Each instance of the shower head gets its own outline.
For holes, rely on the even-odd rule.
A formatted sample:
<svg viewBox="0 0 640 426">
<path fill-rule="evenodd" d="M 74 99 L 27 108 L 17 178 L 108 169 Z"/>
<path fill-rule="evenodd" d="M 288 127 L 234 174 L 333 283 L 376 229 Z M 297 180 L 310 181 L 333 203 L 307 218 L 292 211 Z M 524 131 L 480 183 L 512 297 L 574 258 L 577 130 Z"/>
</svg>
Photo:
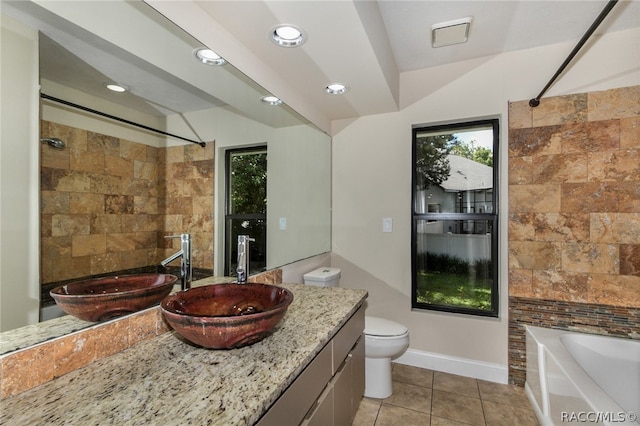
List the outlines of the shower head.
<svg viewBox="0 0 640 426">
<path fill-rule="evenodd" d="M 42 144 L 46 144 L 56 149 L 64 149 L 65 145 L 65 144 L 61 139 L 57 138 L 41 138 L 41 140 L 40 140 Z"/>
</svg>

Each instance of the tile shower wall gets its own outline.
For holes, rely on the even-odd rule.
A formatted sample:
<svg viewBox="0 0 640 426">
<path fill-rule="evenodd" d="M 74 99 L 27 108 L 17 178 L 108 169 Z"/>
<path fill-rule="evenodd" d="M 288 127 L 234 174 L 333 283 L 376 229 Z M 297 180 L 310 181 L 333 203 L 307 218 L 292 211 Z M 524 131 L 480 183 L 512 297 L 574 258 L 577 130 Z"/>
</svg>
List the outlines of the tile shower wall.
<svg viewBox="0 0 640 426">
<path fill-rule="evenodd" d="M 43 121 L 41 125 L 41 137 L 58 137 L 66 143 L 66 149 L 57 150 L 45 145 L 41 145 L 41 282 L 44 288 L 47 284 L 83 277 L 154 266 L 173 250 L 179 249 L 179 241 L 165 240 L 163 236 L 191 232 L 193 237 L 194 267 L 212 269 L 214 147 L 210 143 L 205 149 L 196 144 L 165 148 L 157 148 L 142 144 L 51 122 Z"/>
<path fill-rule="evenodd" d="M 524 326 L 528 324 L 545 327 L 571 329 L 640 339 L 640 86 L 542 99 L 539 108 L 529 108 L 527 100 L 509 104 L 509 357 L 510 382 L 522 385 L 525 380 Z"/>
<path fill-rule="evenodd" d="M 208 143 L 204 148 L 195 144 L 177 146 L 159 150 L 159 163 L 158 186 L 159 194 L 158 205 L 160 213 L 160 228 L 158 245 L 161 257 L 165 258 L 180 249 L 180 239 L 165 239 L 166 236 L 190 233 L 192 238 L 192 251 L 193 267 L 213 271 L 213 238 L 214 226 L 213 222 L 214 202 L 214 143 Z"/>
</svg>

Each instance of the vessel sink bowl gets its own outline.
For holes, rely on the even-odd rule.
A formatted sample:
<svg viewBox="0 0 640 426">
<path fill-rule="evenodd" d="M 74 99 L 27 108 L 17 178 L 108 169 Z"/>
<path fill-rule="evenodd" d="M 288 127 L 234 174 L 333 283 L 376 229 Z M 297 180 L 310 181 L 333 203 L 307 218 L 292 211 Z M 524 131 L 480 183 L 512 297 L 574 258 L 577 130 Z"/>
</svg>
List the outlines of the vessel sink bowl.
<svg viewBox="0 0 640 426">
<path fill-rule="evenodd" d="M 285 314 L 293 299 L 293 294 L 288 290 L 278 286 L 252 283 L 243 284 L 231 283 L 224 283 L 193 288 L 173 294 L 162 301 L 161 310 L 166 320 L 175 331 L 187 340 L 205 348 L 214 349 L 226 349 L 237 348 L 253 344 L 269 336 Z"/>
<path fill-rule="evenodd" d="M 162 301 L 171 291 L 178 278 L 174 275 L 166 274 L 148 273 L 150 274 L 133 274 L 113 276 L 78 281 L 54 288 L 50 293 L 54 300 L 65 312 L 82 320 L 94 322 L 103 321 L 138 311 L 152 306 Z"/>
</svg>

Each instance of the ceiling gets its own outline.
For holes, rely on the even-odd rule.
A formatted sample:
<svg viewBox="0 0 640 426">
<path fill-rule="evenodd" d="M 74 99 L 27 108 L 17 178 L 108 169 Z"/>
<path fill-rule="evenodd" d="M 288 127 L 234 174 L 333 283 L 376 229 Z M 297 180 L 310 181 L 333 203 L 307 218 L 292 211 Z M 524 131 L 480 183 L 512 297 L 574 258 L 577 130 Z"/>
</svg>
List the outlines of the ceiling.
<svg viewBox="0 0 640 426">
<path fill-rule="evenodd" d="M 39 76 L 43 94 L 125 119 L 133 112 L 140 112 L 149 117 L 158 118 L 179 115 L 188 123 L 184 115 L 190 112 L 222 108 L 274 127 L 285 127 L 307 122 L 288 106 L 274 108 L 260 102 L 261 97 L 270 93 L 230 65 L 215 67 L 200 64 L 192 53 L 203 45 L 140 0 L 128 1 L 52 1 L 1 0 L 2 13 L 23 22 L 39 31 Z M 106 84 L 112 82 L 120 84 L 130 89 L 124 93 L 115 93 L 106 89 Z M 156 125 L 154 120 L 148 123 L 139 117 L 143 125 Z"/>
<path fill-rule="evenodd" d="M 554 43 L 571 42 L 567 55 L 604 8 L 608 1 L 590 0 L 544 1 L 540 0 L 478 1 L 426 0 L 328 1 L 196 1 L 200 7 L 215 19 L 267 65 L 278 72 L 295 90 L 320 109 L 332 120 L 393 111 L 399 108 L 399 73 Z M 430 31 L 432 25 L 465 17 L 472 17 L 468 43 L 438 48 L 431 48 Z M 640 1 L 619 1 L 593 35 L 640 27 Z M 307 33 L 308 41 L 299 48 L 282 48 L 269 41 L 267 35 L 274 26 L 283 23 L 296 25 Z M 325 94 L 323 88 L 330 82 L 340 82 L 348 85 L 351 91 L 339 97 Z M 551 64 L 548 76 L 553 74 L 561 64 Z M 547 81 L 540 81 L 541 88 Z"/>
<path fill-rule="evenodd" d="M 289 88 L 331 120 L 395 111 L 400 108 L 399 87 L 401 73 L 553 43 L 570 42 L 567 55 L 603 9 L 607 2 L 602 0 L 545 1 L 541 0 L 475 1 L 390 0 L 368 1 L 335 0 L 331 1 L 251 1 L 192 0 L 196 5 L 264 65 L 281 77 Z M 48 27 L 63 25 L 62 21 L 42 23 L 50 14 L 40 11 L 40 28 L 47 35 L 42 40 L 48 54 L 41 56 L 43 72 L 48 78 L 63 84 L 90 84 L 110 78 L 131 85 L 138 97 L 129 107 L 158 115 L 166 115 L 203 109 L 208 106 L 226 106 L 242 111 L 237 99 L 248 98 L 248 93 L 238 96 L 225 85 L 226 93 L 220 94 L 220 88 L 210 88 L 200 80 L 187 83 L 165 67 L 149 65 L 149 60 L 138 60 L 135 56 L 99 39 L 93 40 L 86 31 L 70 30 L 62 35 Z M 432 49 L 429 30 L 433 24 L 465 17 L 472 17 L 468 43 Z M 594 35 L 640 27 L 640 0 L 619 1 Z M 282 23 L 293 24 L 304 30 L 308 40 L 304 45 L 294 48 L 282 48 L 271 42 L 267 36 L 274 26 Z M 86 9 L 93 19 L 102 13 L 93 12 L 94 7 L 114 8 L 123 2 L 78 2 L 76 7 Z M 132 31 L 130 38 L 158 42 L 150 33 L 138 30 L 138 25 L 130 23 L 121 31 Z M 349 91 L 343 95 L 327 95 L 323 88 L 332 81 L 349 85 Z M 92 43 L 111 56 L 109 60 L 99 61 L 89 47 Z M 266 108 L 251 107 L 251 117 L 263 121 Z M 23 13 L 34 13 L 22 3 L 2 0 L 3 5 L 12 4 Z M 209 39 L 209 47 L 224 55 L 229 46 L 215 46 Z M 147 7 L 138 1 L 127 4 L 140 12 Z M 141 68 L 150 73 L 148 78 L 133 77 Z M 550 64 L 549 75 L 553 74 L 560 64 Z M 282 125 L 291 124 L 281 116 L 277 121 Z M 74 36 L 77 41 L 67 45 Z M 171 99 L 168 104 L 160 99 Z"/>
</svg>

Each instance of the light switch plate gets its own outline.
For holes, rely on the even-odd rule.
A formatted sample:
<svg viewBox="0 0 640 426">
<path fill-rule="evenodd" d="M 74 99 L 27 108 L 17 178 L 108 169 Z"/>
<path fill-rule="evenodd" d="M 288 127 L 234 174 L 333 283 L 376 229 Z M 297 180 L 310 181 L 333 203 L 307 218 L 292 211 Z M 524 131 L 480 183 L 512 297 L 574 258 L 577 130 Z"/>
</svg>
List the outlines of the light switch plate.
<svg viewBox="0 0 640 426">
<path fill-rule="evenodd" d="M 392 232 L 393 230 L 393 219 L 391 218 L 383 218 L 382 223 L 382 231 L 385 232 Z"/>
<path fill-rule="evenodd" d="M 282 230 L 286 230 L 287 228 L 287 221 L 286 217 L 281 217 L 279 220 L 279 229 Z"/>
</svg>

